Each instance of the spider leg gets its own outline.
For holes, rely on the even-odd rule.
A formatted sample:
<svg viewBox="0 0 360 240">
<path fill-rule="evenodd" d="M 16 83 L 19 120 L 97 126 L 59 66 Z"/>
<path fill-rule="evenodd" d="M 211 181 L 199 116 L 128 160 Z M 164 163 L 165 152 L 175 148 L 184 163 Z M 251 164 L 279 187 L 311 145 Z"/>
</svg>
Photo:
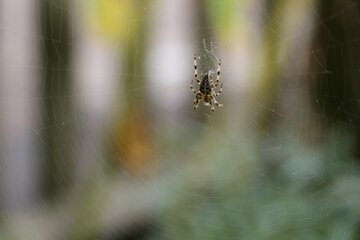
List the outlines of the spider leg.
<svg viewBox="0 0 360 240">
<path fill-rule="evenodd" d="M 217 94 L 216 94 L 214 90 L 212 90 L 213 93 L 215 97 L 219 96 L 221 93 L 223 89 L 223 84 L 221 84 L 220 88 Z"/>
<path fill-rule="evenodd" d="M 198 107 L 199 106 L 199 102 L 200 102 L 198 98 L 195 98 L 194 101 L 194 109 L 195 111 Z"/>
<path fill-rule="evenodd" d="M 191 81 L 190 88 L 196 96 L 196 94 L 197 94 L 193 87 L 193 81 Z"/>
<path fill-rule="evenodd" d="M 216 106 L 220 107 L 224 105 L 223 104 L 219 104 L 215 98 L 214 96 L 213 98 L 212 98 L 214 102 L 216 105 Z"/>
<path fill-rule="evenodd" d="M 220 74 L 221 63 L 221 61 L 219 58 L 219 63 L 218 67 L 217 76 L 216 84 L 214 86 L 215 89 L 219 84 Z"/>
<path fill-rule="evenodd" d="M 194 65 L 195 75 L 195 79 L 200 85 L 200 80 L 198 79 L 197 70 L 196 58 L 196 54 L 194 54 Z"/>
<path fill-rule="evenodd" d="M 212 112 L 216 111 L 215 110 L 213 103 L 213 101 L 211 99 L 210 102 L 209 101 L 211 108 Z"/>
</svg>

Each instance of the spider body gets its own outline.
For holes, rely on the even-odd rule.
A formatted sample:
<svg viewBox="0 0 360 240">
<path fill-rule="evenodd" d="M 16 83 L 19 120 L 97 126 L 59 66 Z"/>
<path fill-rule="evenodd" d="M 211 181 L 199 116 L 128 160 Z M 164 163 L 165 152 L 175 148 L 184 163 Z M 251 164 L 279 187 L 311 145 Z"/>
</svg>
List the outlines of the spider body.
<svg viewBox="0 0 360 240">
<path fill-rule="evenodd" d="M 198 94 L 200 95 L 202 100 L 208 105 L 210 103 L 211 99 L 211 85 L 209 80 L 209 76 L 210 75 L 206 74 L 203 79 L 200 83 L 199 92 Z"/>
<path fill-rule="evenodd" d="M 220 90 L 216 95 L 215 91 L 214 91 L 219 84 L 220 72 L 221 61 L 219 59 L 219 64 L 217 74 L 217 80 L 215 84 L 213 82 L 212 75 L 211 77 L 210 72 L 204 76 L 201 82 L 198 78 L 197 71 L 196 58 L 196 54 L 194 54 L 195 79 L 200 86 L 199 87 L 199 91 L 197 92 L 194 90 L 193 85 L 193 81 L 191 81 L 190 88 L 193 92 L 195 94 L 194 105 L 194 109 L 197 109 L 201 100 L 203 100 L 205 105 L 210 105 L 212 111 L 214 112 L 215 110 L 213 103 L 214 103 L 219 107 L 223 105 L 217 102 L 216 97 L 222 92 L 223 84 L 221 84 Z"/>
<path fill-rule="evenodd" d="M 199 91 L 203 94 L 206 95 L 210 95 L 211 93 L 211 85 L 210 83 L 208 74 L 206 74 L 203 79 L 200 83 L 200 87 Z"/>
</svg>

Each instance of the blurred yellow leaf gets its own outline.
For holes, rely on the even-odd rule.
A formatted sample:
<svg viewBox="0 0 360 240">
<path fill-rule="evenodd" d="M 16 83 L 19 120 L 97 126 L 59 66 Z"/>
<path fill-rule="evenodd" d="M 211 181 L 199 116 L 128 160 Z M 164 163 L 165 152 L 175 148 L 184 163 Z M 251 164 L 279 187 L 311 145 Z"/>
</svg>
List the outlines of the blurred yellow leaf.
<svg viewBox="0 0 360 240">
<path fill-rule="evenodd" d="M 117 41 L 123 42 L 132 37 L 132 36 L 136 31 L 132 25 L 132 24 L 138 17 L 142 9 L 136 1 L 128 0 L 94 0 L 86 2 L 87 7 L 86 20 L 89 24 L 93 31 L 112 40 Z"/>
</svg>

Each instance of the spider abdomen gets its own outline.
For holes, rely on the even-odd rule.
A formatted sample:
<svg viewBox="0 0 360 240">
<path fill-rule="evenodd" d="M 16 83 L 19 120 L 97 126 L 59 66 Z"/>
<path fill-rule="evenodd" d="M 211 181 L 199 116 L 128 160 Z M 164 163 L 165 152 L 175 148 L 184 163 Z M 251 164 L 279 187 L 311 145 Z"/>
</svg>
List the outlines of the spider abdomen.
<svg viewBox="0 0 360 240">
<path fill-rule="evenodd" d="M 199 89 L 202 94 L 207 95 L 211 93 L 211 86 L 209 80 L 208 75 L 205 75 L 203 79 L 200 84 L 200 89 Z"/>
</svg>

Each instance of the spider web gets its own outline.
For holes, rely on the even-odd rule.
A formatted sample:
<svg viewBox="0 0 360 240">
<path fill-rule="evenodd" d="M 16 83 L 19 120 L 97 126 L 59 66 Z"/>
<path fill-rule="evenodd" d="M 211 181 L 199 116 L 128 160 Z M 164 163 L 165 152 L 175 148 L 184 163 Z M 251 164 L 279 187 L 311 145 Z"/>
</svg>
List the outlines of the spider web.
<svg viewBox="0 0 360 240">
<path fill-rule="evenodd" d="M 280 1 L 229 2 L 239 9 L 242 25 L 234 25 L 239 31 L 224 37 L 220 23 L 204 27 L 196 24 L 196 7 L 192 1 L 153 1 L 148 5 L 136 0 L 136 8 L 143 10 L 141 16 L 131 16 L 126 22 L 125 35 L 135 34 L 135 39 L 111 41 L 98 29 L 88 29 L 91 22 L 86 16 L 86 9 L 91 3 L 44 0 L 50 5 L 50 18 L 44 22 L 53 34 L 45 37 L 37 17 L 42 8 L 38 1 L 24 1 L 24 9 L 7 1 L 2 2 L 0 82 L 1 140 L 2 208 L 0 236 L 6 239 L 29 239 L 88 238 L 96 233 L 102 239 L 114 239 L 142 233 L 149 239 L 356 239 L 359 235 L 360 214 L 359 167 L 355 156 L 359 116 L 355 110 L 359 101 L 349 79 L 359 74 L 357 58 L 353 56 L 346 67 L 343 53 L 356 56 L 359 43 L 359 3 L 346 0 L 324 17 L 316 4 L 309 0 L 304 16 L 296 18 L 297 10 L 284 10 L 286 22 L 268 12 L 281 12 L 286 5 Z M 140 166 L 123 164 L 126 160 L 114 152 L 114 143 L 125 142 L 124 149 L 142 141 L 124 134 L 119 137 L 118 132 L 127 132 L 127 126 L 118 124 L 128 108 L 132 109 L 145 136 L 151 140 L 152 165 L 142 165 L 145 177 L 136 178 L 131 173 Z M 189 88 L 193 75 L 192 57 L 196 52 L 199 80 L 206 72 L 216 76 L 218 61 L 222 60 L 220 83 L 224 83 L 224 91 L 217 101 L 225 105 L 212 114 L 209 108 L 201 105 L 197 111 L 193 111 L 193 96 Z M 49 200 L 43 190 L 49 169 L 55 169 L 58 193 L 53 201 Z M 128 72 L 130 61 L 124 57 L 130 50 L 132 40 L 135 44 L 135 68 Z M 327 23 L 335 20 L 344 33 L 343 39 L 334 35 Z M 140 58 L 144 43 L 142 26 L 148 27 L 145 58 Z M 313 42 L 319 31 L 327 32 L 328 42 Z M 49 58 L 57 60 L 48 66 L 41 51 Z M 344 76 L 345 86 L 336 83 L 338 76 Z M 62 51 L 65 47 L 71 50 L 66 60 Z M 117 159 L 121 164 L 115 165 L 110 159 Z M 54 139 L 48 139 L 51 131 Z M 18 21 L 11 20 L 13 14 Z"/>
</svg>

